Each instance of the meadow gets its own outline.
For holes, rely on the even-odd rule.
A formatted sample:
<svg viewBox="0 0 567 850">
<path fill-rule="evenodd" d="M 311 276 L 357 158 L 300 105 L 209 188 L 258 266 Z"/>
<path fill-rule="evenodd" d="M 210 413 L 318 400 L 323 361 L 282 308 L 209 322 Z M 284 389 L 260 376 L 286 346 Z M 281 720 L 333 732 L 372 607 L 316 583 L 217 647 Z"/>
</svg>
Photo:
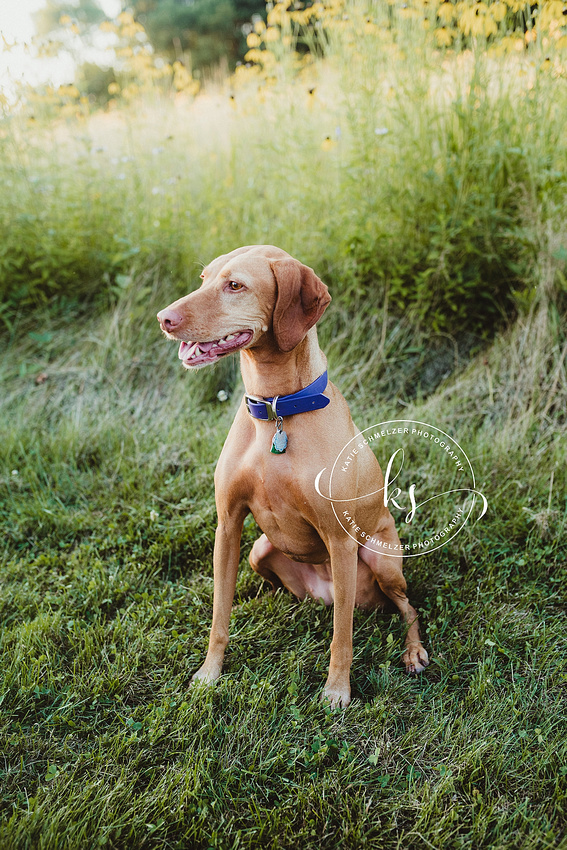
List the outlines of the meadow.
<svg viewBox="0 0 567 850">
<path fill-rule="evenodd" d="M 97 848 L 496 848 L 502 850 L 567 848 L 566 488 L 567 358 L 567 61 L 561 10 L 542 3 L 537 27 L 523 32 L 514 3 L 450 5 L 319 3 L 320 29 L 280 2 L 250 40 L 249 63 L 225 80 L 211 80 L 198 92 L 189 74 L 177 83 L 143 54 L 105 110 L 92 110 L 74 88 L 31 93 L 0 120 L 0 282 L 2 333 L 0 420 L 1 565 L 0 579 L 0 848 Z M 405 571 L 432 663 L 423 676 L 408 679 L 401 665 L 404 629 L 396 614 L 355 612 L 354 700 L 346 711 L 332 711 L 318 700 L 328 665 L 333 610 L 271 590 L 248 566 L 247 554 L 259 530 L 248 517 L 224 674 L 214 689 L 188 686 L 205 653 L 211 616 L 215 462 L 243 391 L 235 358 L 189 376 L 159 331 L 155 312 L 198 285 L 201 265 L 238 245 L 277 244 L 317 270 L 334 296 L 318 331 L 332 378 L 346 397 L 359 427 L 399 417 L 430 422 L 456 436 L 469 455 L 490 510 L 447 545 L 426 557 L 407 559 Z M 427 457 L 422 470 L 433 483 L 440 472 Z M 129 21 L 113 24 L 127 40 Z"/>
</svg>

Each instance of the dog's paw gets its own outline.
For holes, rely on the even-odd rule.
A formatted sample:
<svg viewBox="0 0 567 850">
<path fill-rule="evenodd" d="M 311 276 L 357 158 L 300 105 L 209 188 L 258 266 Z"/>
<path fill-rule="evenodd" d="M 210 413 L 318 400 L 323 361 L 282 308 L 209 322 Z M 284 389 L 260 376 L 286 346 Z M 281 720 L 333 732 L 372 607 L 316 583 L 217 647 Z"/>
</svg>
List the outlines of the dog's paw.
<svg viewBox="0 0 567 850">
<path fill-rule="evenodd" d="M 321 701 L 328 704 L 331 709 L 345 709 L 351 703 L 351 697 L 350 686 L 343 688 L 339 688 L 326 685 L 323 690 L 321 696 Z"/>
<path fill-rule="evenodd" d="M 405 667 L 406 673 L 410 675 L 416 675 L 424 671 L 429 664 L 429 659 L 428 654 L 424 647 L 420 644 L 414 644 L 407 647 L 402 657 Z"/>
<path fill-rule="evenodd" d="M 220 670 L 213 669 L 204 665 L 191 677 L 190 686 L 200 684 L 211 686 L 215 684 L 220 675 Z"/>
</svg>

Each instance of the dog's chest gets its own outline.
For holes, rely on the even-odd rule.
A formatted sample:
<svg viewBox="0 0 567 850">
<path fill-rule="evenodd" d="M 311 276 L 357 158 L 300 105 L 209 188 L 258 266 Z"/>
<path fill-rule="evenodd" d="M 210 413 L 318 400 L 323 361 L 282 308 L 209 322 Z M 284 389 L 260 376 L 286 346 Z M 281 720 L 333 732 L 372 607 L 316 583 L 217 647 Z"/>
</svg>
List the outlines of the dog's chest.
<svg viewBox="0 0 567 850">
<path fill-rule="evenodd" d="M 273 545 L 287 554 L 298 556 L 310 556 L 316 551 L 323 555 L 324 548 L 317 530 L 319 525 L 316 507 L 314 501 L 316 494 L 313 480 L 305 478 L 304 472 L 300 471 L 286 456 L 273 456 L 269 459 L 257 461 L 249 484 L 249 493 L 248 506 L 257 523 Z"/>
</svg>

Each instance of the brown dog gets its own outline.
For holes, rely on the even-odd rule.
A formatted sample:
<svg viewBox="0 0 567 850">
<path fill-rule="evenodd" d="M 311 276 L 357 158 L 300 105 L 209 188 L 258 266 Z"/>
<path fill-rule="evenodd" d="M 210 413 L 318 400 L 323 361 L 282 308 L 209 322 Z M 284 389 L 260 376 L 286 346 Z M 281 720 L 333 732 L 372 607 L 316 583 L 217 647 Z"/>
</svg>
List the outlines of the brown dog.
<svg viewBox="0 0 567 850">
<path fill-rule="evenodd" d="M 349 705 L 354 604 L 370 609 L 382 606 L 388 597 L 397 605 L 408 627 L 404 660 L 408 673 L 419 673 L 428 665 L 428 655 L 420 640 L 417 615 L 407 598 L 401 554 L 391 557 L 368 547 L 360 536 L 350 536 L 338 522 L 331 501 L 321 496 L 314 486 L 319 471 L 331 467 L 344 446 L 358 434 L 342 394 L 326 378 L 326 358 L 319 347 L 315 325 L 331 300 L 327 288 L 313 271 L 274 246 L 248 246 L 217 258 L 203 270 L 201 288 L 171 304 L 157 316 L 167 338 L 182 340 L 178 355 L 187 369 L 197 369 L 239 349 L 246 396 L 238 410 L 216 467 L 215 488 L 218 519 L 214 551 L 214 591 L 213 618 L 207 657 L 192 679 L 212 682 L 220 676 L 229 634 L 229 624 L 239 560 L 242 525 L 250 511 L 263 532 L 252 548 L 249 560 L 254 570 L 275 587 L 284 586 L 302 600 L 307 594 L 334 606 L 334 627 L 329 672 L 322 696 L 334 707 Z M 399 549 L 399 540 L 392 517 L 383 499 L 383 474 L 369 446 L 363 447 L 354 458 L 348 486 L 333 486 L 333 498 L 341 509 L 347 501 L 354 529 L 368 529 L 389 551 Z M 357 501 L 357 495 L 375 493 Z"/>
</svg>

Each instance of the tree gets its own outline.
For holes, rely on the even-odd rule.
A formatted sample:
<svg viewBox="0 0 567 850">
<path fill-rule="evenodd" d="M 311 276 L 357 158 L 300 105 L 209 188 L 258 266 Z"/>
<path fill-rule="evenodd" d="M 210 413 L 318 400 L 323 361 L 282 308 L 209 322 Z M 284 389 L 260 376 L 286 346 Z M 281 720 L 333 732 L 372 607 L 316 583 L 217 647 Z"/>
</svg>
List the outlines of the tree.
<svg viewBox="0 0 567 850">
<path fill-rule="evenodd" d="M 246 27 L 254 16 L 265 16 L 266 10 L 265 0 L 134 0 L 130 2 L 123 0 L 123 6 L 132 9 L 136 20 L 144 26 L 150 41 L 156 52 L 166 55 L 169 59 L 182 58 L 182 54 L 189 54 L 192 68 L 211 67 L 226 59 L 231 68 L 246 52 Z M 97 0 L 47 0 L 46 6 L 34 14 L 38 32 L 44 35 L 60 29 L 60 19 L 68 16 L 85 28 L 99 23 L 106 17 Z"/>
<path fill-rule="evenodd" d="M 37 31 L 40 36 L 48 35 L 61 29 L 61 19 L 68 16 L 82 27 L 88 27 L 102 22 L 106 16 L 97 0 L 80 0 L 76 3 L 71 0 L 62 0 L 47 0 L 46 5 L 33 13 L 35 23 Z"/>
<path fill-rule="evenodd" d="M 190 52 L 192 67 L 197 68 L 218 64 L 221 59 L 226 58 L 231 66 L 246 53 L 246 43 L 243 27 L 251 21 L 252 17 L 265 15 L 266 6 L 264 0 L 134 0 L 133 7 L 136 19 L 144 25 L 150 40 L 156 50 L 173 58 L 181 53 Z"/>
</svg>

